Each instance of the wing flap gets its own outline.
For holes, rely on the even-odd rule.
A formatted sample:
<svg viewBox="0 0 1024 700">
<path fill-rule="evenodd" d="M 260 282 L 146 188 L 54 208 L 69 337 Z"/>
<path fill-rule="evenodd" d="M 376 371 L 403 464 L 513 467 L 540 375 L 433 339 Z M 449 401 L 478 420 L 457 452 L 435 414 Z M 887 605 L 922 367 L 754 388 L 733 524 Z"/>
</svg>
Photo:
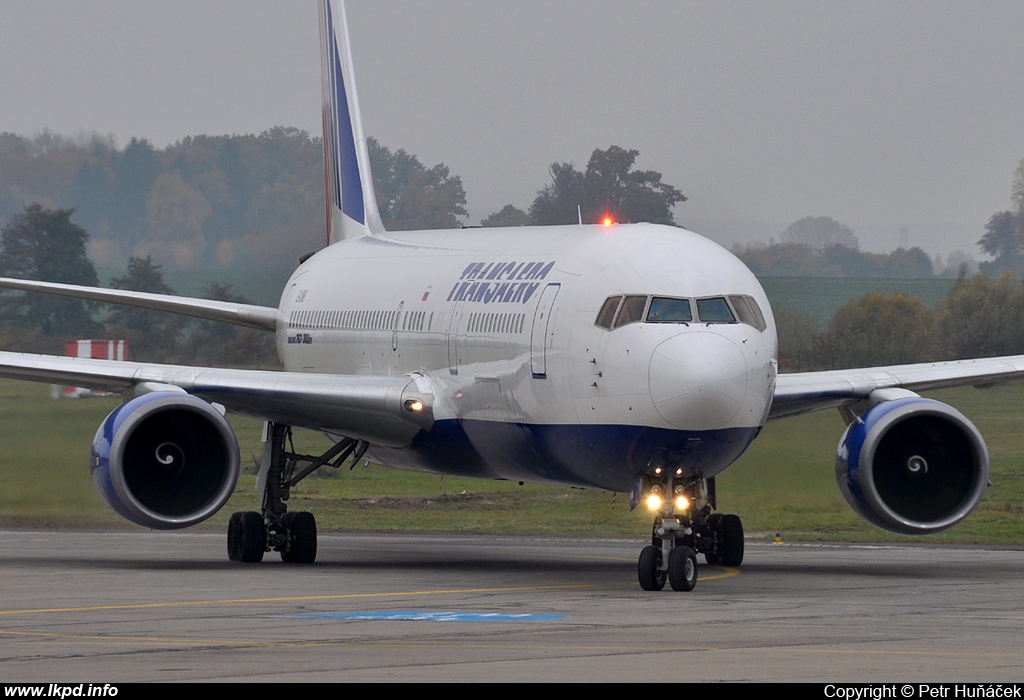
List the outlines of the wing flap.
<svg viewBox="0 0 1024 700">
<path fill-rule="evenodd" d="M 769 420 L 852 403 L 864 399 L 874 390 L 886 388 L 901 388 L 913 391 L 922 391 L 963 386 L 984 386 L 1024 378 L 1024 355 L 891 366 L 884 367 L 785 374 L 778 375 Z"/>
<path fill-rule="evenodd" d="M 414 376 L 355 376 L 178 366 L 0 352 L 0 377 L 64 384 L 124 393 L 145 382 L 175 386 L 208 401 L 221 404 L 231 411 L 264 419 L 365 440 L 375 444 L 393 447 L 407 447 L 420 430 L 429 429 L 433 422 L 433 393 L 426 379 Z M 418 399 L 424 407 L 415 412 L 405 408 L 409 399 Z"/>
</svg>

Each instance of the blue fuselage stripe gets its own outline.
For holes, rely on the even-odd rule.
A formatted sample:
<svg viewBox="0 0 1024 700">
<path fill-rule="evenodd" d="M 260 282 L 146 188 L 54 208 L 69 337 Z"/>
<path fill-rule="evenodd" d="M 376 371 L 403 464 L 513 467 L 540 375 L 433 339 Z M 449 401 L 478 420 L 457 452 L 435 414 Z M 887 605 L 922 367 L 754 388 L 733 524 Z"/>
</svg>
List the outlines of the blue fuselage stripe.
<svg viewBox="0 0 1024 700">
<path fill-rule="evenodd" d="M 384 465 L 452 475 L 552 483 L 624 492 L 629 490 L 636 476 L 660 466 L 683 469 L 684 475 L 711 477 L 732 464 L 748 447 L 761 428 L 755 427 L 692 431 L 625 425 L 541 425 L 478 420 L 442 420 L 436 422 L 431 430 L 422 432 L 406 450 L 372 447 L 372 456 Z"/>
</svg>

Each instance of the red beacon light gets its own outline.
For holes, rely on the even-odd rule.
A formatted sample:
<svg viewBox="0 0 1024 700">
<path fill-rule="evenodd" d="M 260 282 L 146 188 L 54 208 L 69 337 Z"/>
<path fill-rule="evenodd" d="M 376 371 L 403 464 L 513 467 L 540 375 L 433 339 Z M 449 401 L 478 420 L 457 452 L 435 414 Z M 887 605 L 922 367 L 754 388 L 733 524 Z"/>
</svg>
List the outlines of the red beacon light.
<svg viewBox="0 0 1024 700">
<path fill-rule="evenodd" d="M 614 219 L 610 216 L 605 216 L 602 220 L 602 225 L 605 227 L 610 227 L 615 223 Z"/>
</svg>

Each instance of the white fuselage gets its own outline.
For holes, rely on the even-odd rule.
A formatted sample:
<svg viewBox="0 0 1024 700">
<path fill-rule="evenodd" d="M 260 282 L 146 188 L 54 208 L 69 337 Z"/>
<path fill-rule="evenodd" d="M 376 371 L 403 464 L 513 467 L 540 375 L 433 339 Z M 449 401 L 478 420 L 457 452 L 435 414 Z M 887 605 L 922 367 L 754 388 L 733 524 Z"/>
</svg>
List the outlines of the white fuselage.
<svg viewBox="0 0 1024 700">
<path fill-rule="evenodd" d="M 420 375 L 434 388 L 434 426 L 405 450 L 370 448 L 383 464 L 448 473 L 626 489 L 637 475 L 665 462 L 683 467 L 688 473 L 714 476 L 742 453 L 766 421 L 774 385 L 777 339 L 768 301 L 757 279 L 734 255 L 708 240 L 683 229 L 647 224 L 620 225 L 402 232 L 359 237 L 331 245 L 304 263 L 290 278 L 279 307 L 285 323 L 278 331 L 279 352 L 286 370 L 357 375 Z M 755 300 L 764 316 L 759 328 L 744 322 L 705 321 L 697 312 L 698 300 L 742 296 Z M 612 328 L 598 326 L 598 315 L 607 299 L 647 296 L 650 318 Z M 694 311 L 688 322 L 655 322 L 651 298 L 683 299 Z"/>
</svg>

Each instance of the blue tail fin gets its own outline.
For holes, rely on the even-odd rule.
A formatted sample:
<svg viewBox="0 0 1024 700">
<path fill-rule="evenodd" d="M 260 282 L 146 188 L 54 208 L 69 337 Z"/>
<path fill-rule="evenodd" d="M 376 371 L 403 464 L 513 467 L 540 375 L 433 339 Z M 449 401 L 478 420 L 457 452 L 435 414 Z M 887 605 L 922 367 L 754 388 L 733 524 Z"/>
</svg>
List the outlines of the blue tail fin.
<svg viewBox="0 0 1024 700">
<path fill-rule="evenodd" d="M 325 174 L 328 243 L 367 234 L 384 231 L 376 201 L 365 135 L 363 131 L 354 76 L 344 3 L 330 0 L 322 0 L 320 10 Z"/>
</svg>

